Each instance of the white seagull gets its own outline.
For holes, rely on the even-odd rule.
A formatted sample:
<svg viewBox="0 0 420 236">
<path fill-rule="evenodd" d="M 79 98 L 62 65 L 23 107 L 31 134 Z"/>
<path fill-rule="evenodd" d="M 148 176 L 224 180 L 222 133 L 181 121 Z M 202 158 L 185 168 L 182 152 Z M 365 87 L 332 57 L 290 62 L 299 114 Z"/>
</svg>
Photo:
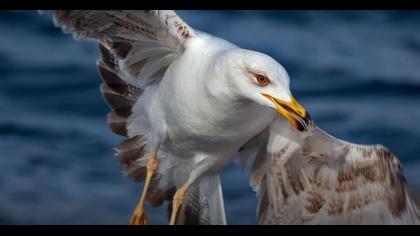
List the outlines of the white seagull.
<svg viewBox="0 0 420 236">
<path fill-rule="evenodd" d="M 71 32 L 78 38 L 91 38 L 98 41 L 102 55 L 97 64 L 103 80 L 101 91 L 112 110 L 108 118 L 110 128 L 116 133 L 128 137 L 116 150 L 127 175 L 138 181 L 145 181 L 144 190 L 131 219 L 130 224 L 148 224 L 144 209 L 146 200 L 155 206 L 172 199 L 170 224 L 226 224 L 219 172 L 240 153 L 242 160 L 252 164 L 251 184 L 258 193 L 259 205 L 258 215 L 260 224 L 371 223 L 410 224 L 419 223 L 418 209 L 406 185 L 399 161 L 392 153 L 382 146 L 364 146 L 348 143 L 334 138 L 325 133 L 314 124 L 306 111 L 293 97 L 289 88 L 289 77 L 285 69 L 271 57 L 258 52 L 242 49 L 227 41 L 193 29 L 177 16 L 174 11 L 156 10 L 62 10 L 53 12 L 54 23 L 66 32 Z"/>
</svg>

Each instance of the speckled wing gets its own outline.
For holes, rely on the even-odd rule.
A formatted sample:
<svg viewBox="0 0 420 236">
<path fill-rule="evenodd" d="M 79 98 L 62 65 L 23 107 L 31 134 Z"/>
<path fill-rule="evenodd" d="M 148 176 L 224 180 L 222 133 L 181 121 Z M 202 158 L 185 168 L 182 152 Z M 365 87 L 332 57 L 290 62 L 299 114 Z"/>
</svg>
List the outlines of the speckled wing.
<svg viewBox="0 0 420 236">
<path fill-rule="evenodd" d="M 269 136 L 261 146 L 253 163 L 250 183 L 256 192 L 259 200 L 258 215 L 259 224 L 420 224 L 418 208 L 405 180 L 400 162 L 394 154 L 381 145 L 357 145 L 334 138 L 315 125 L 307 132 L 300 132 L 293 129 L 282 120 L 275 120 L 269 130 Z"/>
</svg>

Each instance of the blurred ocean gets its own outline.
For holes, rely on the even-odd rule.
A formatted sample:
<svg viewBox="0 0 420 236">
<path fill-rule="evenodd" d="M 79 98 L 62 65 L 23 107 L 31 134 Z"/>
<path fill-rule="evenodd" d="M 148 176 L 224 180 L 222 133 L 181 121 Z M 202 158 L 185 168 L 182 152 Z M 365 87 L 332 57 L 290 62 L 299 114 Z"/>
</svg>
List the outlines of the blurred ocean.
<svg viewBox="0 0 420 236">
<path fill-rule="evenodd" d="M 108 109 L 99 92 L 100 79 L 95 64 L 99 55 L 96 43 L 89 41 L 76 42 L 72 36 L 62 34 L 61 30 L 54 27 L 49 16 L 41 16 L 35 11 L 0 11 L 0 111 L 0 224 L 127 224 L 142 188 L 123 176 L 113 154 L 113 147 L 123 139 L 109 131 L 106 122 Z M 319 126 L 339 138 L 357 143 L 372 144 L 381 143 L 395 152 L 402 161 L 409 184 L 420 192 L 420 73 L 420 12 L 370 11 L 179 11 L 180 16 L 194 28 L 222 37 L 244 48 L 257 50 L 269 54 L 285 66 L 291 76 L 291 89 L 298 101 L 305 106 Z M 253 191 L 248 185 L 248 172 L 231 163 L 222 174 L 222 178 L 228 224 L 256 224 L 256 199 Z M 158 209 L 148 208 L 150 220 L 155 224 L 166 224 L 166 206 Z"/>
</svg>

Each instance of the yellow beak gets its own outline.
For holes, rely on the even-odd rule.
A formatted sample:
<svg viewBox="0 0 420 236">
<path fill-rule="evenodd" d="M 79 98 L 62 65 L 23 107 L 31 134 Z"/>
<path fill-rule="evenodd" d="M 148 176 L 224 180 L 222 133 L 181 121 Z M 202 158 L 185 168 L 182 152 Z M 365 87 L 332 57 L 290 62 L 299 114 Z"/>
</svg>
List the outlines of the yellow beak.
<svg viewBox="0 0 420 236">
<path fill-rule="evenodd" d="M 312 122 L 311 118 L 304 108 L 296 101 L 294 97 L 291 97 L 291 101 L 289 102 L 284 101 L 280 99 L 275 98 L 267 94 L 262 93 L 262 95 L 272 102 L 275 106 L 276 111 L 282 115 L 290 122 L 292 126 L 300 131 L 306 130 Z"/>
</svg>

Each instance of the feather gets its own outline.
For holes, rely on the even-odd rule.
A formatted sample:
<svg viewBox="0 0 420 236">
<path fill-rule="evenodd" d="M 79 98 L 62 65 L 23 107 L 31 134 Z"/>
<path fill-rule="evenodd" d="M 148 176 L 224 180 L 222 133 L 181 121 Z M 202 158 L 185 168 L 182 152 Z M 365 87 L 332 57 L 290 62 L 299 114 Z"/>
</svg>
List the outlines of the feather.
<svg viewBox="0 0 420 236">
<path fill-rule="evenodd" d="M 123 136 L 127 136 L 127 122 L 126 118 L 118 116 L 115 112 L 111 112 L 109 113 L 108 114 L 108 124 L 112 131 L 117 134 Z"/>
<path fill-rule="evenodd" d="M 212 176 L 207 176 L 203 178 L 198 182 L 194 183 L 189 189 L 185 199 L 178 214 L 176 224 L 181 225 L 225 225 L 226 223 L 225 211 L 221 186 L 219 174 Z M 168 209 L 169 214 L 171 211 L 171 205 Z"/>
</svg>

